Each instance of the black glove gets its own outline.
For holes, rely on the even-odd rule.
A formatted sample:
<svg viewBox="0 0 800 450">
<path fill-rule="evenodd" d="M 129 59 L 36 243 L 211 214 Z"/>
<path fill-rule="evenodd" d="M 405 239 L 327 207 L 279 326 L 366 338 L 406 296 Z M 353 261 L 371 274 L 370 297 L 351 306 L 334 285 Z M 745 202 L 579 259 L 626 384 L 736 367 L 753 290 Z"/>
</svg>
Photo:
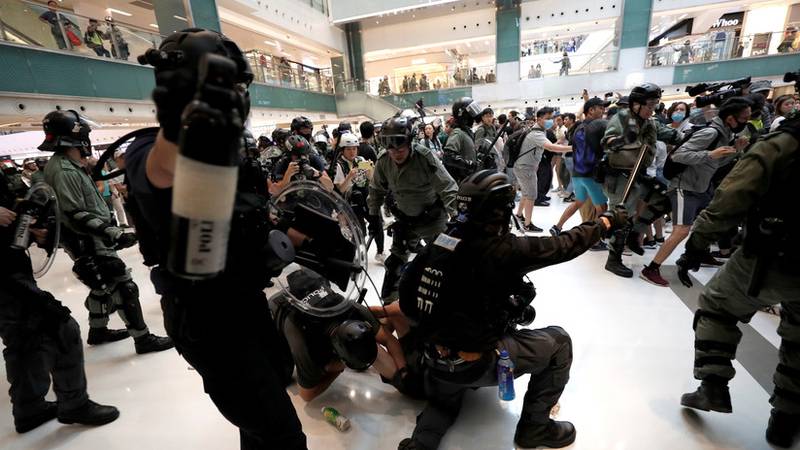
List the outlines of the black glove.
<svg viewBox="0 0 800 450">
<path fill-rule="evenodd" d="M 156 70 L 156 86 L 153 91 L 152 96 L 157 109 L 157 119 L 162 129 L 163 135 L 169 141 L 177 143 L 181 126 L 181 118 L 184 110 L 194 97 L 197 81 L 196 68 L 182 68 Z"/>
<path fill-rule="evenodd" d="M 685 247 L 685 251 L 676 262 L 678 269 L 678 277 L 682 284 L 690 288 L 694 285 L 688 273 L 690 269 L 695 272 L 698 271 L 705 256 L 709 253 L 707 248 L 702 248 L 690 237 Z"/>
<path fill-rule="evenodd" d="M 610 236 L 614 232 L 628 226 L 628 217 L 627 210 L 623 207 L 618 205 L 612 210 L 608 210 L 604 212 L 601 216 L 607 219 L 611 223 L 611 228 L 606 231 L 606 235 Z"/>
<path fill-rule="evenodd" d="M 123 249 L 128 248 L 136 244 L 138 240 L 134 233 L 123 233 L 115 240 L 115 250 L 119 250 Z"/>
</svg>

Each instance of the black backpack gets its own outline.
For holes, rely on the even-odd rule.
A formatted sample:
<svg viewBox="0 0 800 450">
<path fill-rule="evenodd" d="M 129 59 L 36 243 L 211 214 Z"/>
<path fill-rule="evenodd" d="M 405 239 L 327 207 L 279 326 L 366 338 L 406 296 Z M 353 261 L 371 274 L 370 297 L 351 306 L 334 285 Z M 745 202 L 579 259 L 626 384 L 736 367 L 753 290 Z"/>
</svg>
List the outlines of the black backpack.
<svg viewBox="0 0 800 450">
<path fill-rule="evenodd" d="M 696 125 L 684 132 L 684 136 L 680 143 L 668 152 L 663 169 L 663 175 L 668 181 L 681 174 L 688 166 L 688 165 L 676 162 L 673 159 L 674 153 L 683 145 L 690 140 L 694 134 L 701 130 L 711 127 L 710 123 L 703 125 Z M 711 150 L 716 148 L 722 136 L 719 131 L 715 129 L 717 136 L 705 150 Z"/>
<path fill-rule="evenodd" d="M 519 159 L 522 143 L 531 130 L 531 128 L 526 128 L 524 127 L 511 134 L 504 145 L 503 151 L 503 155 L 506 161 L 506 166 L 513 169 L 515 162 Z M 526 154 L 534 150 L 532 149 L 522 155 Z"/>
</svg>

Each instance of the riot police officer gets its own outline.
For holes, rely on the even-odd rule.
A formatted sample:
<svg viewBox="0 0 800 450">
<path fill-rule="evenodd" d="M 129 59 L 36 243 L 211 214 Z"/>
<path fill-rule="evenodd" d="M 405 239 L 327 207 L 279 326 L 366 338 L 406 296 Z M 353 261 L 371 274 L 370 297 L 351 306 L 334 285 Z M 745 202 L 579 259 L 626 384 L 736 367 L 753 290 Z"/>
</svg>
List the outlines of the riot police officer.
<svg viewBox="0 0 800 450">
<path fill-rule="evenodd" d="M 130 183 L 130 197 L 142 212 L 142 220 L 137 222 L 137 232 L 152 233 L 155 237 L 156 265 L 150 274 L 161 300 L 167 332 L 175 340 L 177 349 L 202 377 L 205 390 L 222 414 L 239 429 L 241 449 L 306 449 L 306 439 L 293 406 L 284 388 L 287 380 L 279 369 L 284 366 L 287 354 L 272 320 L 264 290 L 277 268 L 269 260 L 270 231 L 273 227 L 268 218 L 268 198 L 255 192 L 237 191 L 224 271 L 215 277 L 197 281 L 184 279 L 166 270 L 168 251 L 171 242 L 170 231 L 172 197 L 182 111 L 194 97 L 198 80 L 198 65 L 209 54 L 221 55 L 234 63 L 236 88 L 227 91 L 238 106 L 226 113 L 232 116 L 239 113 L 242 124 L 250 113 L 246 88 L 254 78 L 246 59 L 237 44 L 218 33 L 201 29 L 190 29 L 174 33 L 165 39 L 157 50 L 148 51 L 145 61 L 155 65 L 156 85 L 153 94 L 161 130 L 137 138 L 126 150 L 127 173 Z"/>
<path fill-rule="evenodd" d="M 444 155 L 443 160 L 445 166 L 452 177 L 458 181 L 462 179 L 475 171 L 478 161 L 475 144 L 475 137 L 472 131 L 472 127 L 476 119 L 481 116 L 484 111 L 476 101 L 469 97 L 463 97 L 454 103 L 452 107 L 452 115 L 455 122 L 455 126 L 443 148 Z"/>
<path fill-rule="evenodd" d="M 266 171 L 271 180 L 274 179 L 274 170 L 283 155 L 286 148 L 285 144 L 288 137 L 290 135 L 288 130 L 281 128 L 276 128 L 271 134 L 271 144 L 262 149 L 260 158 L 265 171 Z"/>
<path fill-rule="evenodd" d="M 6 176 L 0 171 L 0 259 L 5 267 L 0 273 L 0 335 L 5 346 L 4 355 L 15 427 L 17 433 L 25 433 L 55 418 L 64 423 L 75 423 L 87 425 L 101 425 L 115 421 L 120 412 L 114 407 L 101 405 L 89 400 L 84 369 L 83 348 L 78 323 L 70 316 L 70 311 L 49 293 L 38 288 L 34 279 L 30 259 L 24 249 L 11 247 L 15 229 L 19 222 L 18 216 L 13 210 L 16 196 L 8 189 Z M 44 400 L 51 386 L 51 378 L 57 402 Z"/>
<path fill-rule="evenodd" d="M 400 287 L 400 308 L 415 326 L 419 341 L 425 343 L 425 357 L 428 368 L 426 386 L 429 403 L 419 416 L 413 436 L 403 441 L 399 448 L 433 450 L 456 419 L 466 390 L 472 388 L 497 385 L 497 353 L 506 349 L 515 365 L 515 375 L 532 373 L 514 440 L 521 447 L 564 447 L 575 440 L 575 428 L 568 422 L 559 422 L 549 419 L 550 410 L 557 402 L 567 382 L 572 358 L 572 344 L 569 336 L 562 328 L 553 326 L 542 329 L 517 329 L 516 323 L 531 323 L 534 313 L 530 304 L 535 294 L 532 284 L 524 281 L 525 273 L 576 258 L 626 220 L 624 212 L 606 213 L 594 222 L 587 222 L 556 237 L 518 237 L 510 233 L 509 226 L 516 192 L 506 175 L 490 170 L 482 170 L 462 181 L 456 201 L 458 216 L 446 232 L 441 234 L 410 263 L 403 276 Z"/>
<path fill-rule="evenodd" d="M 130 336 L 134 338 L 136 352 L 141 354 L 166 350 L 174 347 L 170 339 L 152 334 L 145 323 L 139 299 L 139 290 L 124 262 L 118 256 L 116 251 L 136 244 L 136 236 L 111 224 L 111 214 L 106 203 L 98 191 L 94 182 L 84 169 L 83 162 L 91 155 L 90 128 L 89 123 L 74 110 L 58 110 L 47 114 L 42 122 L 46 136 L 38 150 L 56 152 L 45 168 L 45 180 L 58 195 L 60 214 L 65 227 L 62 234 L 64 248 L 74 261 L 73 272 L 90 290 L 86 303 L 89 314 L 89 331 L 87 344 L 94 345 L 121 340 Z M 116 311 L 125 324 L 128 331 L 107 329 L 110 314 Z"/>
<path fill-rule="evenodd" d="M 784 120 L 777 132 L 762 137 L 741 159 L 716 191 L 713 200 L 695 221 L 683 254 L 678 261 L 680 279 L 687 286 L 693 285 L 687 270 L 697 270 L 708 255 L 708 246 L 744 221 L 744 242 L 702 290 L 694 320 L 695 342 L 694 377 L 702 381 L 697 391 L 683 395 L 681 404 L 695 409 L 728 413 L 732 412 L 728 383 L 736 373 L 732 364 L 742 333 L 737 326 L 738 322 L 748 323 L 761 307 L 781 304 L 779 363 L 774 376 L 775 390 L 769 401 L 773 407 L 766 433 L 767 440 L 778 447 L 790 447 L 800 432 L 800 236 L 797 232 L 800 221 L 800 213 L 785 202 L 785 195 L 795 189 L 800 172 L 800 117 L 796 114 Z"/>
<path fill-rule="evenodd" d="M 397 285 L 402 265 L 407 261 L 409 254 L 419 246 L 421 238 L 429 244 L 445 227 L 449 213 L 454 212 L 453 203 L 458 186 L 429 148 L 416 144 L 412 144 L 413 120 L 407 117 L 392 117 L 383 124 L 380 139 L 385 150 L 379 155 L 369 187 L 368 206 L 370 216 L 379 216 L 381 207 L 388 193 L 393 193 L 393 201 L 389 208 L 396 219 L 392 229 L 392 238 L 391 254 L 384 263 L 386 269 L 381 294 L 384 303 L 397 300 Z"/>
</svg>

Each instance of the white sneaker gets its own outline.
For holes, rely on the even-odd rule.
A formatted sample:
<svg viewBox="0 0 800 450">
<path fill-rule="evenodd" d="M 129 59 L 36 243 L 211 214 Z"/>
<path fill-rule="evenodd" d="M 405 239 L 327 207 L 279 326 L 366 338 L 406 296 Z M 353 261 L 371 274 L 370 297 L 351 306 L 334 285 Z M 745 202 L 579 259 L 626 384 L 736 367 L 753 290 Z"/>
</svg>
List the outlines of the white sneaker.
<svg viewBox="0 0 800 450">
<path fill-rule="evenodd" d="M 377 263 L 383 265 L 384 263 L 385 258 L 384 254 L 380 253 L 379 253 L 375 255 L 375 258 L 374 258 Z"/>
</svg>

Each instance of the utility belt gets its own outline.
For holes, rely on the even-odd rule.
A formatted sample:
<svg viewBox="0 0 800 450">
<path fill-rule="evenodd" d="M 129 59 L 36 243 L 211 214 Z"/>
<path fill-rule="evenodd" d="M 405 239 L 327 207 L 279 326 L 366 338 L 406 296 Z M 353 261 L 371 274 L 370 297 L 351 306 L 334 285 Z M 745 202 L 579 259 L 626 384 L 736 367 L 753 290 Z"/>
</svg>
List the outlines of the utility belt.
<svg viewBox="0 0 800 450">
<path fill-rule="evenodd" d="M 495 351 L 486 351 L 482 352 L 479 359 L 472 361 L 466 360 L 456 354 L 451 355 L 446 357 L 442 357 L 433 345 L 426 345 L 423 354 L 423 359 L 424 363 L 427 367 L 435 372 L 436 378 L 446 381 L 459 384 L 467 384 L 475 381 L 482 377 L 485 373 L 493 367 L 495 360 Z"/>
<path fill-rule="evenodd" d="M 420 215 L 412 216 L 406 214 L 401 211 L 395 201 L 389 208 L 393 215 L 400 221 L 407 225 L 413 226 L 424 225 L 428 224 L 440 218 L 445 208 L 441 199 L 437 199 L 434 203 L 424 208 Z"/>
</svg>

